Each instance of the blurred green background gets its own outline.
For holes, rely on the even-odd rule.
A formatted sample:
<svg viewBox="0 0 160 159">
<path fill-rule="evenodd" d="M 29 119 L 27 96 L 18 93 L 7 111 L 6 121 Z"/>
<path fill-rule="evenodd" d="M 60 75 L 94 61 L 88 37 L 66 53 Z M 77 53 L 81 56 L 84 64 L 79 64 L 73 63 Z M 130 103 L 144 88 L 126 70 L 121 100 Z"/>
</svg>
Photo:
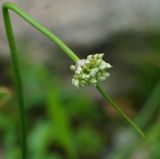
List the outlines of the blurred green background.
<svg viewBox="0 0 160 159">
<path fill-rule="evenodd" d="M 144 131 L 146 135 L 146 139 L 141 139 L 138 134 L 115 113 L 99 94 L 94 87 L 78 89 L 71 84 L 72 74 L 68 67 L 73 63 L 62 52 L 62 51 L 43 37 L 33 29 L 27 25 L 23 29 L 24 22 L 13 16 L 13 21 L 17 39 L 20 64 L 23 82 L 25 102 L 27 113 L 27 126 L 29 153 L 29 159 L 134 159 L 160 159 L 160 32 L 158 23 L 156 17 L 160 12 L 156 12 L 156 4 L 160 6 L 159 2 L 155 0 L 148 4 L 151 8 L 150 13 L 147 9 L 147 4 L 135 0 L 134 4 L 128 2 L 128 6 L 113 7 L 116 2 L 102 1 L 81 1 L 68 2 L 72 6 L 67 6 L 65 0 L 63 3 L 47 0 L 41 3 L 24 0 L 26 1 L 12 0 L 18 5 L 36 18 L 52 31 L 56 33 L 63 40 L 76 52 L 79 57 L 84 58 L 89 54 L 100 52 L 105 52 L 105 60 L 114 66 L 110 71 L 111 77 L 101 84 L 105 91 L 107 91 L 126 114 L 136 122 Z M 0 112 L 0 158 L 5 159 L 20 159 L 20 128 L 19 113 L 15 94 L 14 77 L 2 20 L 0 19 L 1 26 L 0 35 L 2 35 L 0 39 Z M 53 22 L 49 11 L 41 9 L 47 5 L 51 12 L 55 7 L 61 14 L 59 16 L 60 20 L 56 19 L 56 13 L 53 14 Z M 125 19 L 124 14 L 120 14 L 123 9 L 127 10 L 126 21 L 122 25 L 118 19 Z M 140 16 L 136 12 L 132 12 L 135 6 L 139 6 L 138 11 L 142 8 Z M 89 8 L 89 12 L 82 10 L 86 4 Z M 70 17 L 65 21 L 63 15 Z M 154 16 L 156 22 L 149 20 Z M 32 9 L 27 9 L 33 4 Z M 73 32 L 68 28 L 73 27 Z M 55 20 L 59 24 L 53 24 Z M 69 7 L 72 11 L 65 9 Z M 90 19 L 84 18 L 86 13 L 86 18 L 91 17 Z M 98 34 L 94 33 L 99 30 Z M 84 15 L 80 12 L 84 11 Z M 133 16 L 127 17 L 129 14 Z M 100 13 L 105 10 L 105 13 Z M 119 5 L 121 3 L 117 0 Z"/>
</svg>

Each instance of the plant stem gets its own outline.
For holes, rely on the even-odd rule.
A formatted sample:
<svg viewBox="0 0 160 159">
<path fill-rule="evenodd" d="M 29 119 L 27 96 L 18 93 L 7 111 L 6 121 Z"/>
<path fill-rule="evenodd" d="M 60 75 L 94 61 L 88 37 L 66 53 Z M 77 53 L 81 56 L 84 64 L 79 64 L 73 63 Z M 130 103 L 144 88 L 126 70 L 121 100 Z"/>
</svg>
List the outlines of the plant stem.
<svg viewBox="0 0 160 159">
<path fill-rule="evenodd" d="M 21 77 L 20 71 L 18 58 L 17 55 L 17 51 L 15 42 L 13 33 L 10 19 L 9 14 L 7 9 L 3 8 L 3 13 L 5 25 L 6 30 L 8 39 L 9 46 L 10 48 L 12 61 L 13 67 L 15 74 L 15 80 L 16 90 L 18 101 L 19 109 L 20 113 L 21 131 L 21 143 L 22 155 L 22 159 L 26 159 L 27 155 L 26 156 L 27 150 L 26 132 L 26 115 L 25 111 L 23 95 L 23 91 Z"/>
<path fill-rule="evenodd" d="M 130 119 L 129 118 L 125 113 L 121 111 L 121 110 L 113 101 L 106 92 L 103 91 L 99 85 L 96 85 L 96 87 L 97 89 L 104 98 L 112 107 L 115 111 L 129 123 L 144 139 L 145 137 L 145 135 L 144 134 L 138 126 Z"/>
<path fill-rule="evenodd" d="M 9 10 L 12 10 L 14 12 L 24 20 L 27 22 L 37 30 L 39 31 L 48 38 L 52 41 L 63 50 L 66 55 L 73 61 L 75 62 L 80 59 L 78 57 L 69 47 L 68 47 L 56 36 L 41 25 L 19 8 L 15 5 L 9 2 L 8 3 L 4 3 L 2 8 L 6 32 L 12 60 L 14 72 L 15 74 L 15 80 L 16 90 L 18 101 L 20 113 L 21 123 L 21 133 L 22 131 L 21 141 L 22 147 L 21 145 L 22 151 L 22 159 L 27 159 L 27 150 L 26 131 L 26 114 L 24 105 L 23 92 L 21 76 L 20 70 L 18 57 L 17 52 L 16 45 L 12 28 L 9 12 Z M 111 99 L 108 95 L 103 92 L 101 88 L 97 85 L 96 87 L 103 97 L 111 104 L 114 109 L 132 125 L 144 138 L 144 135 L 142 131 L 122 112 Z"/>
<path fill-rule="evenodd" d="M 31 25 L 36 29 L 46 36 L 47 37 L 56 44 L 75 62 L 79 59 L 73 51 L 62 42 L 59 38 L 49 31 L 44 27 L 37 22 L 31 17 L 28 15 L 22 10 L 15 5 L 9 2 L 5 3 L 4 2 L 3 8 L 3 12 L 4 20 L 6 23 L 6 24 L 10 23 L 10 21 L 8 11 L 10 9 Z M 8 37 L 10 36 L 12 31 L 11 30 L 11 26 L 10 24 L 8 28 L 5 24 L 7 32 L 9 32 L 9 36 Z M 12 39 L 13 41 L 13 38 Z"/>
<path fill-rule="evenodd" d="M 14 4 L 7 2 L 9 3 L 4 3 L 2 8 L 6 32 L 11 55 L 13 67 L 15 75 L 15 80 L 16 90 L 18 101 L 19 109 L 20 113 L 21 125 L 21 143 L 22 155 L 22 159 L 26 159 L 27 157 L 27 148 L 26 129 L 26 113 L 24 104 L 23 93 L 22 83 L 20 70 L 18 57 L 17 52 L 16 45 L 15 41 L 12 27 L 9 12 L 10 9 L 31 25 L 47 37 L 52 41 L 58 45 L 64 52 L 65 53 L 75 62 L 79 59 L 73 51 L 71 50 L 58 38 L 44 27 L 38 23 L 24 12 Z"/>
</svg>

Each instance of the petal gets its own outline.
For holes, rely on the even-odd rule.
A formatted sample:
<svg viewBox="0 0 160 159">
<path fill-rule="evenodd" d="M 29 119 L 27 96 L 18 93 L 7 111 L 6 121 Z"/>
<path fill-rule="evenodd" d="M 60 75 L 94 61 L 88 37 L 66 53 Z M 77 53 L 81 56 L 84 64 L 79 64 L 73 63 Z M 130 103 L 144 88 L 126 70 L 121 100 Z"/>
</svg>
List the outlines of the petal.
<svg viewBox="0 0 160 159">
<path fill-rule="evenodd" d="M 102 60 L 103 59 L 98 59 L 96 63 L 97 66 L 101 64 Z"/>
<path fill-rule="evenodd" d="M 107 77 L 98 77 L 98 81 L 104 81 L 106 78 Z"/>
<path fill-rule="evenodd" d="M 92 84 L 96 84 L 97 82 L 97 80 L 95 79 L 91 79 L 89 82 Z"/>
<path fill-rule="evenodd" d="M 97 56 L 101 59 L 102 59 L 104 55 L 104 53 L 102 53 Z"/>
<path fill-rule="evenodd" d="M 87 58 L 89 60 L 91 60 L 93 56 L 94 55 L 88 55 Z"/>
<path fill-rule="evenodd" d="M 70 66 L 70 70 L 75 71 L 75 67 L 76 66 L 72 65 Z"/>
<path fill-rule="evenodd" d="M 113 67 L 108 63 L 106 63 L 106 67 L 109 68 Z"/>
<path fill-rule="evenodd" d="M 75 80 L 73 84 L 77 87 L 79 87 L 79 81 L 77 80 Z"/>
<path fill-rule="evenodd" d="M 105 64 L 101 64 L 99 67 L 100 70 L 104 70 L 106 67 L 106 65 Z"/>
<path fill-rule="evenodd" d="M 111 73 L 106 72 L 102 73 L 102 76 L 105 77 L 109 77 L 111 75 L 109 74 Z"/>
<path fill-rule="evenodd" d="M 94 58 L 98 58 L 98 54 L 94 54 L 93 56 Z"/>
<path fill-rule="evenodd" d="M 89 75 L 92 77 L 94 77 L 98 71 L 100 69 L 97 68 L 93 68 L 95 69 L 92 69 Z"/>
</svg>

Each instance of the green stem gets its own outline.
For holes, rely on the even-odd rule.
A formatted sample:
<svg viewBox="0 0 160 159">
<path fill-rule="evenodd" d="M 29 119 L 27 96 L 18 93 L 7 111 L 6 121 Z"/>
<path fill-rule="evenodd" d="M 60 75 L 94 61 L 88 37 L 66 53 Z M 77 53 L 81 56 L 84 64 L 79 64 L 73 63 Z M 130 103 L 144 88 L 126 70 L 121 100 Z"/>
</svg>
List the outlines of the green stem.
<svg viewBox="0 0 160 159">
<path fill-rule="evenodd" d="M 75 62 L 79 59 L 73 51 L 62 42 L 59 38 L 49 31 L 44 27 L 37 22 L 31 17 L 28 15 L 23 11 L 15 5 L 9 2 L 5 3 L 4 2 L 3 9 L 3 14 L 5 23 L 6 31 L 10 34 L 6 35 L 8 36 L 8 38 L 12 35 L 13 35 L 10 22 L 8 10 L 12 10 L 14 12 L 27 22 L 35 28 L 56 44 Z M 8 25 L 10 26 L 7 26 Z M 13 38 L 12 39 L 13 41 Z"/>
<path fill-rule="evenodd" d="M 130 119 L 129 118 L 125 113 L 121 111 L 121 110 L 113 101 L 109 96 L 108 94 L 103 91 L 99 85 L 96 85 L 96 87 L 100 93 L 105 99 L 112 107 L 121 117 L 122 115 L 122 119 L 123 118 L 138 132 L 144 139 L 145 137 L 145 135 L 144 134 L 138 126 Z"/>
<path fill-rule="evenodd" d="M 16 89 L 19 107 L 20 112 L 22 137 L 22 142 L 21 140 L 22 146 L 21 145 L 22 151 L 22 159 L 26 159 L 27 157 L 27 150 L 26 131 L 26 116 L 24 104 L 23 93 L 22 83 L 20 70 L 18 57 L 17 52 L 16 45 L 12 28 L 9 12 L 9 10 L 12 10 L 14 12 L 27 22 L 37 30 L 39 31 L 48 38 L 52 41 L 63 50 L 65 54 L 69 57 L 75 62 L 79 59 L 76 54 L 63 43 L 59 38 L 49 31 L 44 27 L 38 23 L 32 18 L 29 16 L 23 11 L 15 5 L 11 3 L 4 3 L 3 8 L 2 6 L 5 26 L 9 47 L 10 49 L 13 66 L 14 71 L 15 75 L 15 79 Z M 144 135 L 142 131 L 122 112 L 113 102 L 108 95 L 104 93 L 101 88 L 97 85 L 96 87 L 105 99 L 112 105 L 114 109 L 130 123 L 144 138 Z"/>
<path fill-rule="evenodd" d="M 12 59 L 13 67 L 15 75 L 15 80 L 16 90 L 18 101 L 19 108 L 20 112 L 21 124 L 21 133 L 22 131 L 21 139 L 22 157 L 22 159 L 26 159 L 27 157 L 27 150 L 26 131 L 26 114 L 24 105 L 23 92 L 21 76 L 18 58 L 17 52 L 16 45 L 12 28 L 9 12 L 10 9 L 31 25 L 47 37 L 52 41 L 58 45 L 64 52 L 65 53 L 75 62 L 79 59 L 72 50 L 69 49 L 62 41 L 49 31 L 29 16 L 19 8 L 15 5 L 11 3 L 4 3 L 3 8 L 2 6 L 4 20 L 7 37 Z"/>
</svg>

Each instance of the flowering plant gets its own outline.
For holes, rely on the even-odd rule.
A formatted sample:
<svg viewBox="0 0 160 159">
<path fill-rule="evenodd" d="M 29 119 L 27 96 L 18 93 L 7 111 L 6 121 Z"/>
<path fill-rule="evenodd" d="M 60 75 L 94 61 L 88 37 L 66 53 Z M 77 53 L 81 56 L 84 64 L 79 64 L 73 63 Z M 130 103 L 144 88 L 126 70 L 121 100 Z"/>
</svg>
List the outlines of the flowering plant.
<svg viewBox="0 0 160 159">
<path fill-rule="evenodd" d="M 6 32 L 7 34 L 8 42 L 11 54 L 15 76 L 15 81 L 17 96 L 19 104 L 20 115 L 21 119 L 21 130 L 22 134 L 21 139 L 22 159 L 27 159 L 27 150 L 26 129 L 26 113 L 24 105 L 23 92 L 22 85 L 21 76 L 18 57 L 17 52 L 16 45 L 12 28 L 9 12 L 9 10 L 11 10 L 32 26 L 39 31 L 53 42 L 62 49 L 67 56 L 74 62 L 76 63 L 75 65 L 71 65 L 71 71 L 72 69 L 75 73 L 74 77 L 73 75 L 72 83 L 78 88 L 91 85 L 95 85 L 95 86 L 99 92 L 115 111 L 125 119 L 137 132 L 141 134 L 142 137 L 144 137 L 144 133 L 141 130 L 134 122 L 130 120 L 128 116 L 124 113 L 120 109 L 114 102 L 107 93 L 103 91 L 101 87 L 97 84 L 101 81 L 104 81 L 110 74 L 106 71 L 112 66 L 108 63 L 107 63 L 102 59 L 104 54 L 100 54 L 90 55 L 85 59 L 79 59 L 77 55 L 67 46 L 56 36 L 29 16 L 23 11 L 15 5 L 11 3 L 4 3 L 3 8 L 3 14 Z"/>
</svg>

